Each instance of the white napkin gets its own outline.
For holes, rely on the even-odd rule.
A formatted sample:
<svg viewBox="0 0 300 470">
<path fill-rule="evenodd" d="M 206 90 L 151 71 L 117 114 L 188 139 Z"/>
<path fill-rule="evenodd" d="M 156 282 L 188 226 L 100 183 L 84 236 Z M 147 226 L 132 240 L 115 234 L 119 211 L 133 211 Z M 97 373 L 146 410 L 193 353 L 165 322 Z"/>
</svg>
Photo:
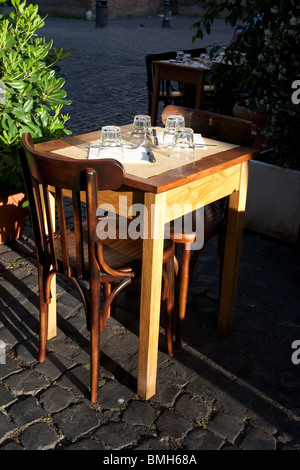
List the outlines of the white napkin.
<svg viewBox="0 0 300 470">
<path fill-rule="evenodd" d="M 201 146 L 202 149 L 206 149 L 207 148 L 203 139 L 202 135 L 198 133 L 194 133 L 194 143 L 196 147 Z"/>
<path fill-rule="evenodd" d="M 142 163 L 149 162 L 149 158 L 146 151 L 145 147 L 140 147 L 136 149 L 131 149 L 124 147 L 122 154 L 119 150 L 113 149 L 107 149 L 103 150 L 98 154 L 98 147 L 89 147 L 88 159 L 111 158 L 115 159 L 121 162 L 132 163 L 138 163 L 138 162 Z"/>
<path fill-rule="evenodd" d="M 194 142 L 195 146 L 202 146 L 199 148 L 203 149 L 206 149 L 205 143 L 201 134 L 199 133 L 194 133 Z M 166 145 L 163 140 L 163 132 L 159 132 L 158 134 L 157 132 L 158 143 L 159 147 L 163 147 L 172 146 L 169 144 Z"/>
</svg>

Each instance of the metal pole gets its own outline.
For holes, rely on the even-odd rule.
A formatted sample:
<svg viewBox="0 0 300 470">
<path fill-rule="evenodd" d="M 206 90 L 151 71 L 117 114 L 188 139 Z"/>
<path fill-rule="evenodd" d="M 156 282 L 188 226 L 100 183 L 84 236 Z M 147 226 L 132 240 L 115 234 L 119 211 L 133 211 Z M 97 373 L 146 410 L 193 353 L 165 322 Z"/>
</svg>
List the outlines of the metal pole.
<svg viewBox="0 0 300 470">
<path fill-rule="evenodd" d="M 107 26 L 107 0 L 96 0 L 96 28 L 102 28 Z"/>
<path fill-rule="evenodd" d="M 164 16 L 162 22 L 162 27 L 169 27 L 170 22 L 169 19 L 169 10 L 170 0 L 165 0 L 164 3 Z"/>
</svg>

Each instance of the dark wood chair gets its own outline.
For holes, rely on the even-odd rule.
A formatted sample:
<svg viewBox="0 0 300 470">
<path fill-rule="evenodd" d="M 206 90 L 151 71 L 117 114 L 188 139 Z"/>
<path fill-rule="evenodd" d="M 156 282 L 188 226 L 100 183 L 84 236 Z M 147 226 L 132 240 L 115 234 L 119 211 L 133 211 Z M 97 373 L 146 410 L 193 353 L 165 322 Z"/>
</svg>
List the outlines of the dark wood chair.
<svg viewBox="0 0 300 470">
<path fill-rule="evenodd" d="M 191 57 L 194 58 L 199 58 L 200 54 L 202 54 L 207 53 L 207 49 L 205 47 L 201 47 L 201 48 L 184 49 L 183 52 L 187 54 L 191 54 Z"/>
<path fill-rule="evenodd" d="M 44 361 L 46 356 L 47 331 L 48 327 L 48 307 L 51 302 L 50 284 L 54 274 L 64 275 L 77 290 L 84 306 L 91 340 L 91 402 L 98 400 L 100 340 L 100 331 L 104 329 L 110 306 L 115 298 L 131 281 L 135 275 L 135 269 L 140 269 L 142 257 L 142 240 L 122 239 L 118 225 L 112 234 L 107 231 L 105 240 L 101 240 L 101 230 L 103 219 L 96 216 L 99 191 L 108 190 L 117 190 L 123 184 L 124 172 L 123 166 L 117 161 L 112 159 L 99 160 L 71 159 L 59 155 L 53 156 L 40 154 L 36 151 L 30 134 L 26 132 L 23 136 L 20 155 L 35 242 L 40 296 L 40 332 L 39 361 Z M 166 266 L 163 294 L 167 301 L 167 318 L 171 322 L 174 294 L 174 242 L 166 239 L 163 260 Z M 74 229 L 67 229 L 65 212 L 64 194 L 71 198 L 72 204 Z M 56 231 L 53 222 L 54 215 L 58 221 L 58 226 Z M 168 352 L 172 354 L 172 343 L 168 348 Z M 166 331 L 170 331 L 171 325 L 167 324 Z M 54 194 L 55 206 L 51 202 Z M 101 295 L 101 285 L 105 286 Z M 86 204 L 81 203 L 83 197 Z"/>
<path fill-rule="evenodd" d="M 148 101 L 148 114 L 151 115 L 152 101 L 154 80 L 155 68 L 153 61 L 158 60 L 165 60 L 176 59 L 177 52 L 173 51 L 168 51 L 170 52 L 165 52 L 153 54 L 147 54 L 145 59 L 146 61 L 147 81 Z M 176 84 L 168 80 L 161 80 L 160 84 L 159 101 L 163 102 L 165 106 L 172 104 L 182 104 L 182 100 L 185 96 L 185 92 L 180 88 L 180 84 L 176 83 Z"/>
<path fill-rule="evenodd" d="M 206 137 L 242 146 L 249 146 L 254 142 L 256 135 L 256 129 L 251 122 L 244 120 L 196 109 L 170 105 L 163 110 L 161 120 L 165 124 L 168 115 L 181 115 L 185 117 L 185 123 L 187 127 L 191 127 L 195 132 L 200 133 Z M 196 238 L 195 232 L 180 234 L 175 231 L 171 231 L 170 236 L 176 243 L 180 243 L 182 248 L 180 270 L 179 293 L 176 338 L 176 347 L 180 348 L 182 341 L 183 332 L 186 309 L 189 279 L 193 269 L 199 250 L 194 250 L 191 258 L 191 244 L 195 242 Z M 218 235 L 218 250 L 220 262 L 220 283 L 222 270 L 227 217 L 227 203 L 226 198 L 221 201 L 204 206 L 204 244 L 213 237 Z M 197 227 L 193 219 L 193 227 Z M 192 217 L 195 218 L 195 212 Z"/>
</svg>

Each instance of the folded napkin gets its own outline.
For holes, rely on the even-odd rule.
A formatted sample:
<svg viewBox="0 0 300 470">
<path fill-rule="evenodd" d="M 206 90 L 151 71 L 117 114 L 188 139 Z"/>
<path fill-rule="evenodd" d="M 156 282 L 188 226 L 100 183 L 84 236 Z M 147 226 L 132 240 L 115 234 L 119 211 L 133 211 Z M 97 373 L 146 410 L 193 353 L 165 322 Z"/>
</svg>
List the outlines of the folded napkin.
<svg viewBox="0 0 300 470">
<path fill-rule="evenodd" d="M 206 149 L 205 143 L 201 134 L 199 133 L 194 133 L 194 143 L 197 147 L 201 146 L 201 148 Z M 158 132 L 157 134 L 158 142 L 158 146 L 162 148 L 165 147 L 170 147 L 171 145 L 167 143 L 164 143 L 163 138 L 164 133 L 162 132 Z"/>
<path fill-rule="evenodd" d="M 145 147 L 140 147 L 136 149 L 132 149 L 124 147 L 122 152 L 113 148 L 109 149 L 102 150 L 98 156 L 98 147 L 89 147 L 88 159 L 111 158 L 115 159 L 121 162 L 134 163 L 149 163 L 149 158 L 146 151 Z"/>
<path fill-rule="evenodd" d="M 194 142 L 195 146 L 201 146 L 201 148 L 206 149 L 206 146 L 204 141 L 202 135 L 198 133 L 194 133 Z"/>
</svg>

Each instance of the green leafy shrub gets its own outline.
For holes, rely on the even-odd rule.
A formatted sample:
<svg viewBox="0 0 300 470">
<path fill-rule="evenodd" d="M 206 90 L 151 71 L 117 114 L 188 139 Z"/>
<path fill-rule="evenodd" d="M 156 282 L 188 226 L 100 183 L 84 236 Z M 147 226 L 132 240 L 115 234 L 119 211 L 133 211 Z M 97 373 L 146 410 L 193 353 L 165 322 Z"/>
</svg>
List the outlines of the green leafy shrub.
<svg viewBox="0 0 300 470">
<path fill-rule="evenodd" d="M 38 5 L 26 5 L 26 1 L 18 0 L 12 0 L 11 3 L 14 8 L 7 19 L 0 15 L 0 136 L 0 194 L 5 197 L 23 189 L 23 179 L 18 154 L 18 150 L 23 132 L 30 132 L 35 142 L 59 137 L 72 133 L 65 128 L 65 124 L 69 117 L 61 112 L 64 105 L 68 105 L 72 102 L 66 99 L 66 93 L 63 89 L 65 81 L 62 77 L 57 76 L 57 63 L 69 55 L 62 49 L 58 51 L 53 45 L 53 41 L 47 41 L 37 35 L 36 31 L 44 26 L 44 21 L 38 13 Z M 0 4 L 5 2 L 0 0 Z"/>
</svg>

